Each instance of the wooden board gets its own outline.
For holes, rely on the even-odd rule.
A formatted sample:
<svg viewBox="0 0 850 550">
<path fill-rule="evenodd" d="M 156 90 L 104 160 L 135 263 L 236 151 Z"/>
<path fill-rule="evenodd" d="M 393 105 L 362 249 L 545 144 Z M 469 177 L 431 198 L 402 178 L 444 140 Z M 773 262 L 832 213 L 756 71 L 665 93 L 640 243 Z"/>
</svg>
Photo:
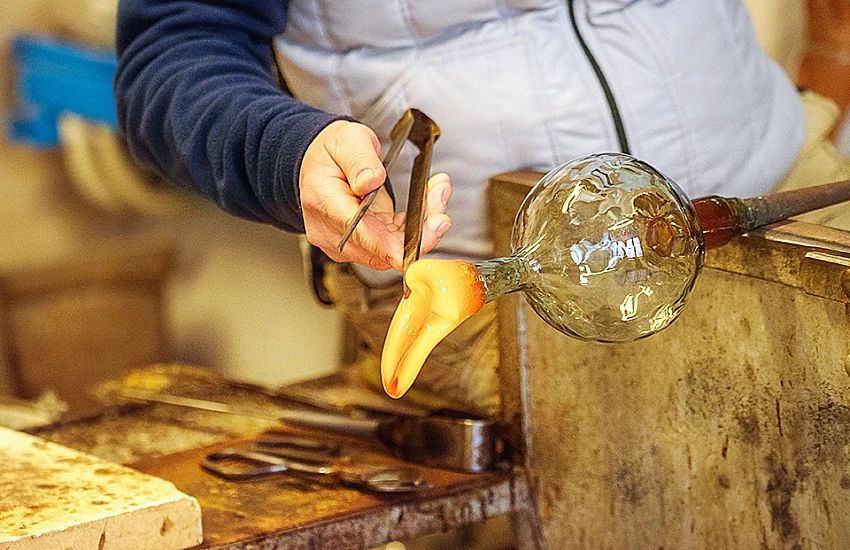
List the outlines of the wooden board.
<svg viewBox="0 0 850 550">
<path fill-rule="evenodd" d="M 172 483 L 14 430 L 0 427 L 0 550 L 77 550 L 87 549 L 110 550 L 177 550 L 197 545 L 202 539 L 200 509 L 196 500 L 178 491 Z"/>
</svg>

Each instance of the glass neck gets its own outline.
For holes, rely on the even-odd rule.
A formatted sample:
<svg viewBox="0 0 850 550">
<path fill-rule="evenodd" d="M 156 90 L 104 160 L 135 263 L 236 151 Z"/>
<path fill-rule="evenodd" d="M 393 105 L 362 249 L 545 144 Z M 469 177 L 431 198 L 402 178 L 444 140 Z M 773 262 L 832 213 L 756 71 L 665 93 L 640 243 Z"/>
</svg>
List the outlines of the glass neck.
<svg viewBox="0 0 850 550">
<path fill-rule="evenodd" d="M 507 257 L 479 261 L 471 263 L 484 287 L 485 295 L 485 304 L 503 295 L 514 292 L 524 290 L 531 285 L 530 276 L 532 269 L 531 263 L 521 249 Z"/>
</svg>

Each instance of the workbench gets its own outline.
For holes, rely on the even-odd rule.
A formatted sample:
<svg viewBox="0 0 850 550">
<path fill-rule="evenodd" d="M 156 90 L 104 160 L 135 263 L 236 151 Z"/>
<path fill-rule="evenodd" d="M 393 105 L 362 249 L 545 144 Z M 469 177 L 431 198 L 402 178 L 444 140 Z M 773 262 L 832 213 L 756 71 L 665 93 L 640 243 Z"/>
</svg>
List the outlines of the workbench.
<svg viewBox="0 0 850 550">
<path fill-rule="evenodd" d="M 201 503 L 205 540 L 199 548 L 223 550 L 273 549 L 369 549 L 397 540 L 409 540 L 483 521 L 491 517 L 527 509 L 530 502 L 524 478 L 507 466 L 487 473 L 473 474 L 424 467 L 424 478 L 434 486 L 424 493 L 379 496 L 336 485 L 300 482 L 277 476 L 242 483 L 225 481 L 203 471 L 198 462 L 206 453 L 227 446 L 238 446 L 253 435 L 271 429 L 282 429 L 275 420 L 188 409 L 160 403 L 122 403 L 108 404 L 97 414 L 29 431 L 44 439 L 166 479 Z M 269 413 L 281 407 L 281 401 L 260 388 L 227 381 L 205 369 L 183 365 L 155 365 L 127 375 L 136 383 L 154 380 L 169 393 L 219 402 Z M 301 383 L 327 389 L 347 384 L 344 374 Z M 379 444 L 343 440 L 347 445 L 361 444 L 360 452 L 387 454 Z M 333 440 L 332 433 L 322 435 Z"/>
</svg>

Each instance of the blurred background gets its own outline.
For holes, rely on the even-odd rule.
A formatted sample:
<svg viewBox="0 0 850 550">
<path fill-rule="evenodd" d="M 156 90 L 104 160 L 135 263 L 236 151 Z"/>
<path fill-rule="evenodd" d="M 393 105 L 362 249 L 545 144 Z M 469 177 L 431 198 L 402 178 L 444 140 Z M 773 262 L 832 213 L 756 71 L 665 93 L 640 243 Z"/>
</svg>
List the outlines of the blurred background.
<svg viewBox="0 0 850 550">
<path fill-rule="evenodd" d="M 211 205 L 182 193 L 132 164 L 115 132 L 109 85 L 114 64 L 112 48 L 116 0 L 6 0 L 0 27 L 0 184 L 0 394 L 28 400 L 57 400 L 80 412 L 93 407 L 84 390 L 93 383 L 127 369 L 166 361 L 205 366 L 233 379 L 273 386 L 335 372 L 348 349 L 343 319 L 314 299 L 301 259 L 299 237 L 225 215 Z M 748 0 L 760 41 L 799 86 L 814 90 L 834 101 L 834 121 L 829 134 L 844 155 L 850 156 L 850 4 L 845 0 Z"/>
<path fill-rule="evenodd" d="M 0 26 L 0 288 L 0 393 L 34 400 L 50 389 L 73 408 L 85 410 L 92 405 L 84 394 L 87 385 L 126 369 L 163 361 L 207 366 L 235 379 L 275 386 L 332 372 L 340 362 L 342 322 L 337 313 L 318 303 L 305 276 L 297 237 L 272 228 L 235 219 L 134 167 L 104 112 L 114 60 L 112 49 L 116 0 L 5 0 Z"/>
</svg>

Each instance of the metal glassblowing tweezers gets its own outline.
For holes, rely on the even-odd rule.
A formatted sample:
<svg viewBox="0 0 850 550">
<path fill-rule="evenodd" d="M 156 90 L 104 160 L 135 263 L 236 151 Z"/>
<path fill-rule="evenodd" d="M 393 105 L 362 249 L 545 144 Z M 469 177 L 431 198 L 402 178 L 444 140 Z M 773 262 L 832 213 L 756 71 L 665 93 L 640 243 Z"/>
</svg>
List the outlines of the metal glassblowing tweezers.
<svg viewBox="0 0 850 550">
<path fill-rule="evenodd" d="M 405 272 L 411 263 L 420 257 L 424 204 L 434 144 L 440 135 L 440 128 L 434 121 L 418 109 L 411 108 L 407 110 L 395 125 L 391 133 L 392 143 L 383 163 L 387 172 L 398 155 L 405 141 L 411 141 L 420 151 L 414 161 L 411 174 L 406 217 L 403 268 Z M 346 243 L 365 213 L 371 205 L 380 187 L 372 191 L 363 198 L 359 209 L 348 226 L 338 246 L 341 253 Z M 405 282 L 404 291 L 408 291 Z"/>
</svg>

